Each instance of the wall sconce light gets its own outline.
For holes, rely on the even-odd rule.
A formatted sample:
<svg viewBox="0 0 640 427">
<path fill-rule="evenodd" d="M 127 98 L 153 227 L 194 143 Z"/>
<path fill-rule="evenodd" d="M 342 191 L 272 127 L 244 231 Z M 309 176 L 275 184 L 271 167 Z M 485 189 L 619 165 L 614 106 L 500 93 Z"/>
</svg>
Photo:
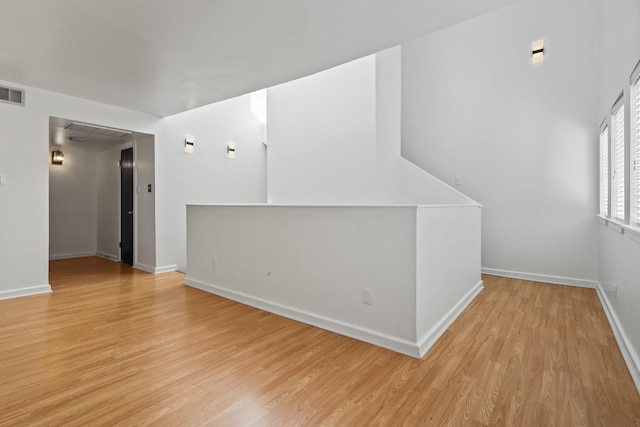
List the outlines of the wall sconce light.
<svg viewBox="0 0 640 427">
<path fill-rule="evenodd" d="M 531 49 L 532 49 L 532 63 L 539 63 L 544 61 L 544 42 L 543 40 L 533 41 Z"/>
<path fill-rule="evenodd" d="M 194 136 L 192 135 L 186 135 L 185 138 L 184 152 L 189 154 L 193 153 L 194 140 Z"/>
<path fill-rule="evenodd" d="M 56 150 L 52 152 L 52 164 L 57 165 L 62 165 L 64 160 L 64 155 L 62 151 L 60 150 Z"/>
<path fill-rule="evenodd" d="M 228 159 L 235 159 L 235 143 L 231 142 L 229 142 L 227 148 L 227 155 Z"/>
</svg>

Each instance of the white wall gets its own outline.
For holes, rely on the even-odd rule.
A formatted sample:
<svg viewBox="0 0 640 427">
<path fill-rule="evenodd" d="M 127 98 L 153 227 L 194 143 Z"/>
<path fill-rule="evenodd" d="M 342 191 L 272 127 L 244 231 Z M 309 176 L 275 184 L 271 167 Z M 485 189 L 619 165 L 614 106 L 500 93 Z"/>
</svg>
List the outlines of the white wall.
<svg viewBox="0 0 640 427">
<path fill-rule="evenodd" d="M 245 203 L 266 201 L 266 148 L 262 142 L 262 126 L 250 110 L 250 96 L 246 95 L 196 109 L 162 119 L 155 137 L 156 179 L 156 189 L 157 267 L 161 269 L 178 268 L 183 271 L 186 266 L 186 203 Z M 183 153 L 184 141 L 187 134 L 195 135 L 194 154 Z M 234 160 L 227 159 L 227 145 L 230 141 L 236 145 L 236 156 Z"/>
<path fill-rule="evenodd" d="M 365 340 L 376 338 L 380 340 L 377 344 L 403 351 L 407 343 L 415 343 L 416 207 L 375 207 L 189 206 L 188 211 L 188 272 L 185 283 L 344 334 Z M 372 289 L 373 305 L 363 305 L 363 288 Z"/>
<path fill-rule="evenodd" d="M 136 169 L 136 177 L 135 218 L 135 266 L 149 272 L 156 272 L 156 228 L 155 195 L 156 190 L 155 169 L 155 152 L 154 137 L 150 135 L 137 135 L 134 146 Z M 149 185 L 151 185 L 151 191 L 149 191 Z"/>
<path fill-rule="evenodd" d="M 64 161 L 62 165 L 49 164 L 49 259 L 60 259 L 94 255 L 96 251 L 96 229 L 97 209 L 96 176 L 96 157 L 93 152 L 80 149 L 69 146 L 64 148 Z M 49 147 L 50 152 L 58 148 Z"/>
<path fill-rule="evenodd" d="M 629 232 L 623 235 L 620 227 L 598 222 L 599 234 L 599 282 L 607 303 L 619 322 L 618 326 L 625 337 L 625 343 L 621 346 L 637 386 L 640 390 L 640 327 L 640 312 L 638 308 L 640 302 L 640 237 L 633 238 L 633 234 Z M 600 11 L 601 38 L 600 45 L 600 92 L 598 121 L 593 123 L 595 128 L 603 118 L 608 117 L 612 105 L 619 93 L 624 89 L 626 110 L 629 111 L 629 78 L 634 67 L 640 59 L 640 3 L 636 0 L 602 0 Z M 617 285 L 617 297 L 613 291 L 614 285 Z"/>
<path fill-rule="evenodd" d="M 120 258 L 119 250 L 120 232 L 120 171 L 119 162 L 122 149 L 133 147 L 133 141 L 129 141 L 107 150 L 96 153 L 96 170 L 98 207 L 97 218 L 97 255 L 116 260 Z M 155 246 L 151 252 L 155 255 Z"/>
<path fill-rule="evenodd" d="M 465 207 L 440 206 L 418 207 L 416 223 L 416 246 L 417 250 L 416 273 L 416 338 L 422 349 L 421 356 L 431 346 L 475 296 L 482 290 L 480 251 L 481 241 L 481 207 L 470 205 Z"/>
<path fill-rule="evenodd" d="M 623 341 L 620 346 L 636 385 L 640 390 L 640 327 L 640 311 L 637 307 L 640 303 L 640 268 L 637 263 L 640 258 L 640 236 L 633 238 L 628 234 L 621 234 L 618 227 L 599 225 L 599 247 L 600 291 L 604 296 L 605 305 L 612 312 L 618 328 L 623 337 Z M 614 292 L 614 286 L 617 286 L 617 296 Z"/>
<path fill-rule="evenodd" d="M 72 117 L 76 120 L 144 132 L 152 129 L 158 118 L 146 114 L 27 87 L 26 92 L 26 107 L 0 103 L 0 151 L 8 154 L 0 159 L 0 172 L 7 176 L 7 184 L 0 186 L 0 234 L 2 241 L 0 245 L 0 298 L 48 290 L 49 220 L 49 159 L 51 155 L 49 148 L 49 117 Z M 9 82 L 1 82 L 12 87 L 22 87 Z"/>
<path fill-rule="evenodd" d="M 407 160 L 400 157 L 395 162 L 396 187 L 395 191 L 396 197 L 396 203 L 405 204 L 431 205 L 440 204 L 472 204 L 477 205 L 477 203 L 465 195 L 461 193 Z"/>
<path fill-rule="evenodd" d="M 397 196 L 399 188 L 402 184 L 397 171 L 397 163 L 400 158 L 401 140 L 401 52 L 400 45 L 375 54 L 375 74 L 376 130 L 376 202 L 385 203 L 398 203 Z"/>
<path fill-rule="evenodd" d="M 482 288 L 480 269 L 480 206 L 470 204 L 463 206 L 443 206 L 421 207 L 361 206 L 193 205 L 187 206 L 187 271 L 186 284 L 272 312 L 416 357 L 422 357 L 431 346 Z M 364 290 L 371 290 L 373 304 L 369 305 L 363 303 Z"/>
<path fill-rule="evenodd" d="M 482 236 L 482 265 L 495 273 L 537 273 L 544 279 L 571 278 L 573 282 L 592 285 L 597 277 L 597 237 L 594 221 L 597 203 L 597 125 L 598 45 L 598 0 L 524 0 L 504 8 L 402 45 L 402 155 L 452 186 L 459 176 L 463 192 L 484 205 Z M 530 63 L 530 45 L 537 39 L 545 39 L 546 62 L 534 65 Z"/>
<path fill-rule="evenodd" d="M 271 203 L 371 203 L 377 199 L 376 149 L 376 56 L 369 56 L 326 71 L 277 86 L 268 89 L 268 116 L 267 131 L 269 142 L 268 171 L 268 194 Z"/>
<path fill-rule="evenodd" d="M 601 120 L 609 115 L 612 106 L 618 95 L 624 88 L 626 105 L 628 106 L 629 88 L 629 80 L 631 72 L 640 59 L 640 3 L 635 0 L 600 0 L 599 20 L 600 34 L 600 58 L 599 65 L 600 73 L 598 118 Z"/>
</svg>

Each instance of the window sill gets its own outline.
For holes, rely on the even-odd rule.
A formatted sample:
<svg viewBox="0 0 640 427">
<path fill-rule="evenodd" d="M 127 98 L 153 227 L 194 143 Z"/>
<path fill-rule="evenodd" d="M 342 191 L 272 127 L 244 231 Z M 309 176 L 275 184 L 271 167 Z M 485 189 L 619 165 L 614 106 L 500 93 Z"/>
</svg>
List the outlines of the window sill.
<svg viewBox="0 0 640 427">
<path fill-rule="evenodd" d="M 623 225 L 622 228 L 624 230 L 624 234 L 630 238 L 630 239 L 640 243 L 640 227 L 632 225 Z"/>
<path fill-rule="evenodd" d="M 624 229 L 623 228 L 625 225 L 611 218 L 605 217 L 601 215 L 597 215 L 598 220 L 605 226 L 613 231 L 623 234 L 624 233 Z"/>
<path fill-rule="evenodd" d="M 618 233 L 622 234 L 626 236 L 635 242 L 640 243 L 640 226 L 620 223 L 619 221 L 599 215 L 596 215 L 599 222 L 606 227 Z"/>
</svg>

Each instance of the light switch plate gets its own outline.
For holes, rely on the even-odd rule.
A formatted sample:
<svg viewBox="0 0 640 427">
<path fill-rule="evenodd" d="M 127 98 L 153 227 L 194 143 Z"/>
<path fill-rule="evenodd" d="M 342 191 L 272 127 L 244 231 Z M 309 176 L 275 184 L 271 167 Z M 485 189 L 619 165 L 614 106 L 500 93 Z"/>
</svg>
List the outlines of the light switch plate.
<svg viewBox="0 0 640 427">
<path fill-rule="evenodd" d="M 372 305 L 372 290 L 370 289 L 363 289 L 363 304 L 368 305 Z"/>
</svg>

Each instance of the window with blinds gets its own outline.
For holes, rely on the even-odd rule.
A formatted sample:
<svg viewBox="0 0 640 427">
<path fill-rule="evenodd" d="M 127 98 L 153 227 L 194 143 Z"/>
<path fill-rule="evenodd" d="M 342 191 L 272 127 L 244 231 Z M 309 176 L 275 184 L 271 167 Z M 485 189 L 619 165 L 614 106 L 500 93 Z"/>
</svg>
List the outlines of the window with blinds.
<svg viewBox="0 0 640 427">
<path fill-rule="evenodd" d="M 632 196 L 631 211 L 631 221 L 637 225 L 640 225 L 640 72 L 638 65 L 632 76 L 631 107 L 631 118 L 632 124 L 630 137 L 631 141 L 631 192 Z"/>
<path fill-rule="evenodd" d="M 611 185 L 611 216 L 616 219 L 621 221 L 625 221 L 625 178 L 624 127 L 624 104 L 622 94 L 613 106 L 611 118 L 612 160 L 611 166 L 612 170 Z"/>
<path fill-rule="evenodd" d="M 602 125 L 600 132 L 600 215 L 607 217 L 609 216 L 609 135 L 607 125 Z"/>
</svg>

